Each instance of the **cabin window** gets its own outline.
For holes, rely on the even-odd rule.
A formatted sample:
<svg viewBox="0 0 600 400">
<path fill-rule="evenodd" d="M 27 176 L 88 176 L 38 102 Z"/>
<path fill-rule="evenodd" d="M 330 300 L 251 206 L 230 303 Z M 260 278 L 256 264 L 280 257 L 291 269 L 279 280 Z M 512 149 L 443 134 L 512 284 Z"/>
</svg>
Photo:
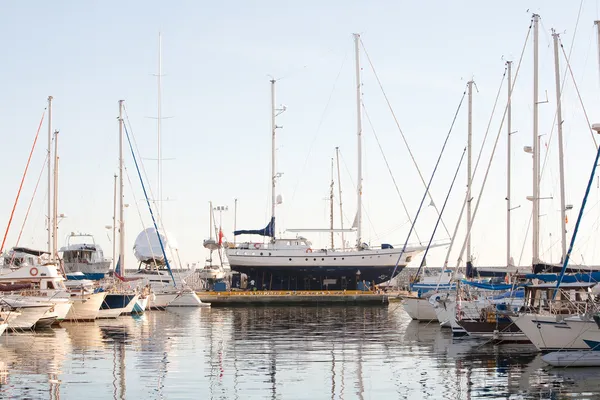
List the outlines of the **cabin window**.
<svg viewBox="0 0 600 400">
<path fill-rule="evenodd" d="M 412 256 L 407 256 L 406 259 L 407 264 L 409 262 L 411 262 L 412 258 Z"/>
<path fill-rule="evenodd" d="M 47 284 L 47 289 L 55 289 L 54 285 L 52 281 L 48 281 Z"/>
</svg>

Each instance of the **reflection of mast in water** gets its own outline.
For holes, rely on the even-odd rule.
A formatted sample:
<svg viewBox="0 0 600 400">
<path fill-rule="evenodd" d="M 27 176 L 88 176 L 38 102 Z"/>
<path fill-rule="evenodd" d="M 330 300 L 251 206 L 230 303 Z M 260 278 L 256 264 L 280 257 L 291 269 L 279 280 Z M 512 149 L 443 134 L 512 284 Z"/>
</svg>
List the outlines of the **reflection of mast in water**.
<svg viewBox="0 0 600 400">
<path fill-rule="evenodd" d="M 359 343 L 358 347 L 357 368 L 357 382 L 358 388 L 357 395 L 360 400 L 364 400 L 363 394 L 364 392 L 364 387 L 362 369 L 362 361 L 363 363 L 362 354 L 362 347 L 364 340 L 360 340 Z M 364 334 L 364 329 L 363 331 Z M 365 338 L 360 338 L 363 339 Z M 364 328 L 364 324 L 363 327 Z"/>
<path fill-rule="evenodd" d="M 277 399 L 276 376 L 276 347 L 274 342 L 271 338 L 270 345 L 271 350 L 270 355 L 270 359 L 269 372 L 271 385 L 272 399 Z"/>
<path fill-rule="evenodd" d="M 332 390 L 331 388 L 332 400 L 336 399 L 335 398 L 335 375 L 336 377 L 335 370 L 335 345 L 334 343 L 331 352 L 332 361 L 331 368 L 331 376 Z"/>
</svg>

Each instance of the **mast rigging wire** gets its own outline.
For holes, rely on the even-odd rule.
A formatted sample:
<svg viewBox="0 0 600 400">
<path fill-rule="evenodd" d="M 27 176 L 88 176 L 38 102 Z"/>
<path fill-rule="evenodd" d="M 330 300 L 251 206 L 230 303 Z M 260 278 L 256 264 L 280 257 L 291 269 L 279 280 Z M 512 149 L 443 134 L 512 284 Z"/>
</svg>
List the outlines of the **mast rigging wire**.
<svg viewBox="0 0 600 400">
<path fill-rule="evenodd" d="M 25 178 L 27 174 L 33 153 L 36 146 L 39 135 L 46 112 L 46 108 L 44 108 L 44 111 L 40 120 L 38 128 L 29 155 L 24 172 L 23 172 L 19 187 L 13 206 L 5 232 L 2 243 L 0 247 L 0 254 L 3 252 L 8 233 L 13 219 L 15 210 L 22 190 Z M 50 229 L 50 227 L 47 228 Z"/>
</svg>

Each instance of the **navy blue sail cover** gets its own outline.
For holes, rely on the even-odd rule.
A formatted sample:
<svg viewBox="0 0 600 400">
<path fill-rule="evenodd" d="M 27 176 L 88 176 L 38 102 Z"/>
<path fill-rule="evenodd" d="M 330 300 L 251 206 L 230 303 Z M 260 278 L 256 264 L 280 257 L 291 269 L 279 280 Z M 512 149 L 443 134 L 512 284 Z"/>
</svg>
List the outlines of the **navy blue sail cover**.
<svg viewBox="0 0 600 400">
<path fill-rule="evenodd" d="M 252 234 L 270 237 L 274 237 L 275 235 L 275 217 L 272 217 L 269 223 L 264 229 L 256 230 L 240 230 L 234 231 L 234 235 L 236 236 L 244 234 Z"/>
</svg>

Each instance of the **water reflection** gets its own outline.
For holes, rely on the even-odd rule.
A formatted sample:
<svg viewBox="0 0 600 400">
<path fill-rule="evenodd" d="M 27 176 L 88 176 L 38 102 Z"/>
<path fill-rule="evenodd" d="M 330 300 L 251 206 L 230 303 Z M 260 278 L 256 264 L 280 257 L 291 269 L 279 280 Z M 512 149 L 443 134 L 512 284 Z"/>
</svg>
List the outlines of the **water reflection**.
<svg viewBox="0 0 600 400">
<path fill-rule="evenodd" d="M 600 396 L 599 370 L 548 370 L 530 345 L 492 346 L 480 341 L 453 340 L 450 333 L 434 324 L 420 324 L 409 320 L 402 310 L 392 307 L 281 307 L 183 309 L 81 324 L 66 324 L 61 328 L 38 333 L 11 334 L 0 338 L 0 398 L 104 398 L 122 399 L 153 398 L 270 399 L 304 398 L 317 399 L 426 398 L 435 399 L 517 398 L 590 397 Z"/>
</svg>

